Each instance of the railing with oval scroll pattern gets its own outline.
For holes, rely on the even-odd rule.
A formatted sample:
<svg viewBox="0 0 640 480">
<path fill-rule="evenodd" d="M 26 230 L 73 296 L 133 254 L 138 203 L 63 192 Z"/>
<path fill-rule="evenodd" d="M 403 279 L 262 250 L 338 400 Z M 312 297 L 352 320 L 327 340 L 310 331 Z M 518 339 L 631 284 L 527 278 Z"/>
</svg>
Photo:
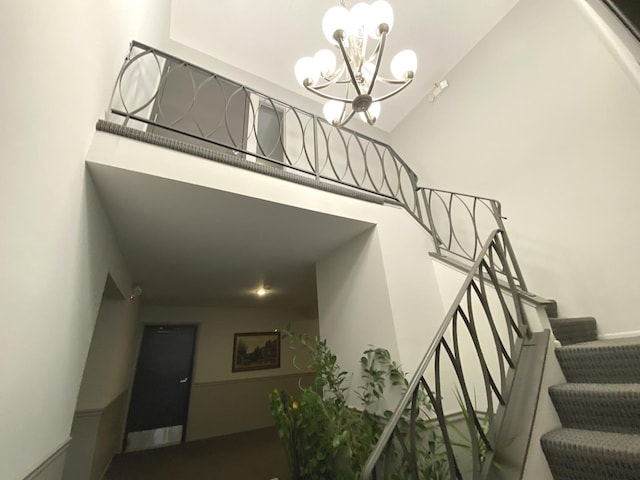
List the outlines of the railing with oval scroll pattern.
<svg viewBox="0 0 640 480">
<path fill-rule="evenodd" d="M 316 116 L 166 53 L 133 41 L 116 81 L 109 110 L 109 120 L 120 119 L 123 125 L 226 153 L 240 160 L 263 164 L 321 182 L 331 183 L 368 192 L 401 204 L 433 237 L 436 253 L 466 260 L 471 268 L 466 280 L 415 375 L 403 400 L 391 419 L 362 474 L 362 479 L 386 479 L 406 467 L 407 478 L 467 478 L 456 451 L 461 445 L 454 437 L 445 410 L 460 407 L 468 415 L 463 422 L 467 425 L 470 478 L 478 478 L 487 468 L 500 419 L 495 406 L 504 404 L 509 394 L 509 372 L 517 363 L 520 341 L 527 328 L 519 296 L 526 286 L 504 227 L 500 204 L 496 200 L 458 193 L 418 187 L 418 177 L 390 146 L 352 130 L 331 125 Z M 444 452 L 440 452 L 444 477 L 431 477 L 428 452 L 420 451 L 417 421 L 426 414 L 423 408 L 428 402 L 432 407 Z M 460 396 L 457 407 L 443 396 L 445 378 L 453 379 Z M 485 395 L 480 407 L 472 399 L 473 390 L 468 371 L 475 371 Z M 443 359 L 449 359 L 449 373 L 443 365 Z M 462 350 L 463 331 L 467 353 Z M 486 328 L 479 328 L 482 319 Z"/>
<path fill-rule="evenodd" d="M 120 119 L 123 125 L 158 134 L 233 155 L 237 158 L 270 166 L 307 177 L 372 193 L 402 204 L 415 218 L 419 219 L 416 189 L 416 175 L 400 157 L 386 144 L 350 129 L 336 127 L 314 115 L 164 52 L 137 42 L 132 42 L 129 53 L 117 78 L 111 101 L 109 119 Z"/>
<path fill-rule="evenodd" d="M 418 211 L 423 212 L 427 220 L 437 254 L 444 254 L 472 263 L 477 259 L 478 254 L 491 231 L 497 228 L 504 232 L 504 245 L 509 255 L 506 259 L 509 263 L 519 289 L 526 292 L 526 284 L 504 225 L 501 204 L 495 199 L 448 191 L 419 187 L 417 191 L 418 195 Z M 498 273 L 504 274 L 505 270 L 498 265 Z"/>
</svg>

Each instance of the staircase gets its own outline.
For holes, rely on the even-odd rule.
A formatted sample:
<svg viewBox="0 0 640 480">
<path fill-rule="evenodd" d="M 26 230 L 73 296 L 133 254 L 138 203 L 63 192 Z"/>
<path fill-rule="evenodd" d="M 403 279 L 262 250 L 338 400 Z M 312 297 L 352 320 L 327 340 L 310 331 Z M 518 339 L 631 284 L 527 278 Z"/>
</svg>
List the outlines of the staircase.
<svg viewBox="0 0 640 480">
<path fill-rule="evenodd" d="M 640 480 L 640 338 L 630 338 L 618 340 L 597 340 L 596 320 L 592 318 L 551 319 L 552 331 L 563 346 L 556 349 L 556 355 L 568 383 L 550 387 L 549 392 L 563 427 L 541 436 L 542 447 L 555 480 Z"/>
</svg>

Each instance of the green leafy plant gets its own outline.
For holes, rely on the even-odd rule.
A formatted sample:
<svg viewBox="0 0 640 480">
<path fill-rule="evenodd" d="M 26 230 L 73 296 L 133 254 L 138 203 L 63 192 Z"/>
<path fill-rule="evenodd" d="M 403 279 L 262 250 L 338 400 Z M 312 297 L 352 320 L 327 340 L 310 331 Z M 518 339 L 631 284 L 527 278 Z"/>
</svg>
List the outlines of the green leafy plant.
<svg viewBox="0 0 640 480">
<path fill-rule="evenodd" d="M 408 385 L 405 374 L 386 349 L 370 347 L 364 351 L 360 361 L 362 382 L 353 393 L 358 402 L 356 407 L 349 406 L 347 401 L 350 391 L 346 384 L 351 375 L 339 367 L 336 356 L 329 349 L 325 340 L 285 331 L 282 338 L 291 338 L 295 347 L 305 349 L 310 355 L 310 366 L 316 375 L 313 387 L 301 388 L 297 399 L 283 392 L 276 390 L 270 394 L 270 407 L 279 436 L 285 449 L 294 480 L 353 480 L 357 478 L 392 412 L 388 410 L 379 413 L 380 402 L 389 391 L 395 390 L 397 395 L 405 392 Z M 446 456 L 440 437 L 427 425 L 432 408 L 427 396 L 422 392 L 418 399 L 420 413 L 415 426 L 419 436 L 419 447 L 418 462 L 421 475 L 426 479 L 446 478 L 438 473 L 446 469 Z M 406 452 L 399 448 L 391 448 L 387 451 L 389 464 L 393 466 L 393 478 L 402 479 L 409 478 L 409 463 Z M 410 409 L 406 409 L 395 436 L 405 441 L 408 436 Z"/>
<path fill-rule="evenodd" d="M 309 354 L 309 367 L 316 373 L 313 387 L 302 387 L 295 397 L 275 389 L 269 396 L 270 407 L 279 437 L 285 449 L 293 480 L 356 480 L 393 412 L 387 410 L 380 412 L 381 401 L 390 393 L 401 394 L 409 387 L 405 374 L 386 349 L 371 346 L 363 352 L 360 362 L 362 383 L 352 392 L 347 385 L 352 375 L 340 368 L 336 355 L 331 352 L 325 340 L 284 330 L 281 334 L 292 341 L 292 348 L 301 348 Z M 385 452 L 389 478 L 399 480 L 413 478 L 412 469 L 417 468 L 418 478 L 426 480 L 450 479 L 450 469 L 446 448 L 439 429 L 433 419 L 433 408 L 426 393 L 420 388 L 417 398 L 418 414 L 414 426 L 417 449 L 414 457 L 409 448 L 411 407 L 406 408 L 394 433 L 393 440 Z M 456 436 L 452 446 L 469 452 L 473 451 L 470 434 L 452 422 L 447 421 L 447 429 Z M 459 392 L 454 392 L 464 420 L 468 425 L 470 414 Z M 478 438 L 480 461 L 488 454 L 485 444 Z M 487 416 L 481 416 L 481 423 L 485 433 L 488 426 Z M 356 407 L 348 405 L 349 395 L 358 400 Z"/>
</svg>

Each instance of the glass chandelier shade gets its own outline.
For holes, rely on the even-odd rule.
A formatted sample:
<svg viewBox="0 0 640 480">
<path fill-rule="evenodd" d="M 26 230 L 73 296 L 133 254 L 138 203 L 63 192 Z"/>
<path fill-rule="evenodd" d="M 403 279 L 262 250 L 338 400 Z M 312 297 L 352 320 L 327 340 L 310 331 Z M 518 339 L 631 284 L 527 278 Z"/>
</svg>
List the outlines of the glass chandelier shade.
<svg viewBox="0 0 640 480">
<path fill-rule="evenodd" d="M 322 31 L 334 50 L 338 50 L 341 61 L 337 60 L 336 54 L 331 49 L 321 49 L 312 57 L 303 57 L 295 64 L 295 75 L 298 82 L 308 90 L 328 100 L 323 109 L 325 117 L 332 124 L 338 126 L 344 125 L 357 113 L 359 118 L 373 126 L 379 117 L 381 108 L 379 103 L 396 94 L 408 86 L 413 80 L 417 67 L 417 57 L 414 51 L 404 50 L 395 55 L 389 65 L 393 78 L 384 78 L 379 73 L 387 35 L 391 32 L 394 22 L 393 8 L 386 0 L 377 0 L 370 4 L 363 2 L 357 3 L 349 10 L 342 6 L 331 7 L 325 14 L 322 21 Z M 379 84 L 392 85 L 378 97 L 373 96 L 374 87 Z M 345 93 L 337 95 L 328 91 L 340 89 Z"/>
</svg>

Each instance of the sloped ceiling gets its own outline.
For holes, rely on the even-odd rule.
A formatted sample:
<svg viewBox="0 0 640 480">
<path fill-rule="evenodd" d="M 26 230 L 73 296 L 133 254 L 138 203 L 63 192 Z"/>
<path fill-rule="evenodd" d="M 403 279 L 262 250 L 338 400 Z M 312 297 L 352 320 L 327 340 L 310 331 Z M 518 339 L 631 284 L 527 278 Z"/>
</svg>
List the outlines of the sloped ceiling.
<svg viewBox="0 0 640 480">
<path fill-rule="evenodd" d="M 172 0 L 170 35 L 172 40 L 198 50 L 235 67 L 261 77 L 295 92 L 317 99 L 296 83 L 293 71 L 296 61 L 303 56 L 313 55 L 318 49 L 329 48 L 321 30 L 321 21 L 325 11 L 341 2 L 332 0 Z M 388 38 L 382 73 L 389 76 L 388 67 L 390 60 L 397 51 L 410 48 L 418 54 L 418 70 L 413 84 L 398 96 L 384 102 L 382 115 L 375 126 L 390 132 L 412 108 L 431 91 L 435 83 L 445 78 L 448 72 L 499 22 L 519 0 L 389 0 L 394 9 L 395 24 Z M 344 5 L 349 8 L 357 2 L 345 0 Z"/>
<path fill-rule="evenodd" d="M 90 171 L 109 217 L 133 279 L 142 286 L 144 302 L 181 305 L 240 307 L 262 307 L 297 310 L 311 316 L 317 314 L 315 264 L 320 257 L 371 228 L 372 224 L 283 205 L 99 164 L 90 164 Z M 254 292 L 263 285 L 271 289 L 267 296 L 260 298 Z"/>
</svg>

